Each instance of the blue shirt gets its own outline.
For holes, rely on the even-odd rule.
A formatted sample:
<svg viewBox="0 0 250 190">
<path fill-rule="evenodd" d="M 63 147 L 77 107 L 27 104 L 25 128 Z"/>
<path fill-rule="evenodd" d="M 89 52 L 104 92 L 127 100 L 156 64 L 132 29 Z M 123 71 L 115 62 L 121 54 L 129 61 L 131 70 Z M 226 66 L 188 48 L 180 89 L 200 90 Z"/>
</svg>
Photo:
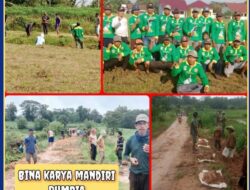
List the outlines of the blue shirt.
<svg viewBox="0 0 250 190">
<path fill-rule="evenodd" d="M 25 138 L 25 143 L 26 153 L 32 154 L 36 152 L 35 147 L 36 142 L 36 138 L 33 136 L 29 136 Z"/>
</svg>

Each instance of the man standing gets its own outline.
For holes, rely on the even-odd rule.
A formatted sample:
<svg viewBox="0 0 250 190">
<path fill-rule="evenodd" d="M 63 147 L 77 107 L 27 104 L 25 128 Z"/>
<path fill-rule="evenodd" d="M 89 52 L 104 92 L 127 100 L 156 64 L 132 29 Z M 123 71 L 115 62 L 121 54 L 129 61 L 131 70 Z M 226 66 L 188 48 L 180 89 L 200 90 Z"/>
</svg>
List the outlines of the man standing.
<svg viewBox="0 0 250 190">
<path fill-rule="evenodd" d="M 240 46 L 241 42 L 239 39 L 235 39 L 232 46 L 228 46 L 224 54 L 225 67 L 224 71 L 226 76 L 228 77 L 233 73 L 235 69 L 240 69 L 241 71 L 241 76 L 244 78 L 246 78 L 245 72 L 247 71 L 247 51 L 245 47 L 246 46 L 241 45 Z"/>
<path fill-rule="evenodd" d="M 47 14 L 46 12 L 45 12 L 42 17 L 42 24 L 43 32 L 44 34 L 48 34 L 48 27 L 50 18 Z"/>
<path fill-rule="evenodd" d="M 115 31 L 115 35 L 118 36 L 120 36 L 122 40 L 122 42 L 124 42 L 128 44 L 129 44 L 128 39 L 128 24 L 127 19 L 124 15 L 125 13 L 125 9 L 122 7 L 121 6 L 118 10 L 118 14 L 117 16 L 113 18 L 112 23 L 112 29 L 113 27 Z"/>
<path fill-rule="evenodd" d="M 31 157 L 32 158 L 35 165 L 37 162 L 37 153 L 36 153 L 38 150 L 36 138 L 33 133 L 33 129 L 29 129 L 29 136 L 25 138 L 24 142 L 25 146 L 26 154 L 26 160 L 30 165 L 31 161 Z"/>
<path fill-rule="evenodd" d="M 193 113 L 193 117 L 190 128 L 190 133 L 192 137 L 193 144 L 192 148 L 194 154 L 195 153 L 197 152 L 196 144 L 198 139 L 198 129 L 199 127 L 198 114 L 199 113 L 195 112 Z"/>
<path fill-rule="evenodd" d="M 148 47 L 151 40 L 152 41 L 155 43 L 158 39 L 159 33 L 159 17 L 156 13 L 155 15 L 154 6 L 152 3 L 148 3 L 147 6 L 147 13 L 142 14 L 140 17 L 141 21 L 142 21 L 143 31 L 143 39 L 144 45 Z"/>
<path fill-rule="evenodd" d="M 28 38 L 30 36 L 33 28 L 36 24 L 37 23 L 33 22 L 31 23 L 25 24 L 25 30 Z"/>
<path fill-rule="evenodd" d="M 172 18 L 171 11 L 171 7 L 170 5 L 166 5 L 164 8 L 164 10 L 163 14 L 159 16 L 159 38 L 158 43 L 163 43 L 165 36 L 167 33 L 167 27 L 168 25 L 171 21 L 173 17 Z"/>
<path fill-rule="evenodd" d="M 213 23 L 213 19 L 209 16 L 210 12 L 209 8 L 207 7 L 203 9 L 202 14 L 199 18 L 201 20 L 202 26 L 202 35 L 205 32 L 207 32 L 210 38 L 212 23 Z"/>
<path fill-rule="evenodd" d="M 118 136 L 116 150 L 116 154 L 118 159 L 119 165 L 120 167 L 122 164 L 122 159 L 123 147 L 124 139 L 122 135 L 123 135 L 121 131 L 118 131 Z"/>
<path fill-rule="evenodd" d="M 142 23 L 139 17 L 139 13 L 140 9 L 138 5 L 133 5 L 132 10 L 132 15 L 129 19 L 129 23 L 130 37 L 130 45 L 131 49 L 134 49 L 135 47 L 135 43 L 136 39 L 142 39 Z"/>
<path fill-rule="evenodd" d="M 149 190 L 149 130 L 148 132 L 149 119 L 147 115 L 143 114 L 138 114 L 135 121 L 135 126 L 136 130 L 135 134 L 129 138 L 126 144 L 125 152 L 124 155 L 126 159 L 127 160 L 132 163 L 131 164 L 129 177 L 130 183 L 130 190 Z"/>
<path fill-rule="evenodd" d="M 82 27 L 81 27 L 79 22 L 78 21 L 76 27 L 74 27 L 73 32 L 74 37 L 76 45 L 77 48 L 79 43 L 80 46 L 82 50 L 83 49 L 83 45 L 84 31 Z"/>
<path fill-rule="evenodd" d="M 112 27 L 112 21 L 114 17 L 111 12 L 111 7 L 110 5 L 106 5 L 105 8 L 105 13 L 103 19 L 103 41 L 104 47 L 108 47 L 108 45 L 113 43 L 114 33 L 114 29 Z"/>
<path fill-rule="evenodd" d="M 234 15 L 234 19 L 229 22 L 228 27 L 228 38 L 229 44 L 233 44 L 232 43 L 236 38 L 240 40 L 241 41 L 243 45 L 245 45 L 246 37 L 246 28 L 245 24 L 243 20 L 241 20 L 241 13 L 239 12 L 235 12 Z"/>
</svg>

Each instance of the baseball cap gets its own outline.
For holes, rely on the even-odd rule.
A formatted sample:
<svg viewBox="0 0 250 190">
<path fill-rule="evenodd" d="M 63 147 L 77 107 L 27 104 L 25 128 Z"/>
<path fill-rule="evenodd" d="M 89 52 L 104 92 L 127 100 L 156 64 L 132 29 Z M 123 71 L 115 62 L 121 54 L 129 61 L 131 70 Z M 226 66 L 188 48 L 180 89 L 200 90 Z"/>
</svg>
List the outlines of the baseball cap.
<svg viewBox="0 0 250 190">
<path fill-rule="evenodd" d="M 153 3 L 148 3 L 147 5 L 147 9 L 154 9 L 154 7 Z"/>
<path fill-rule="evenodd" d="M 135 123 L 142 121 L 149 122 L 149 118 L 148 117 L 146 114 L 141 114 L 137 115 Z"/>
<path fill-rule="evenodd" d="M 113 40 L 115 42 L 121 42 L 122 40 L 120 36 L 115 36 Z"/>
<path fill-rule="evenodd" d="M 140 39 L 136 39 L 136 42 L 135 40 L 136 45 L 143 45 L 143 41 Z"/>
<path fill-rule="evenodd" d="M 187 36 L 183 36 L 181 39 L 181 42 L 188 42 L 189 40 Z"/>
<path fill-rule="evenodd" d="M 189 50 L 188 56 L 191 56 L 197 58 L 198 56 L 196 51 L 195 50 L 191 50 L 190 52 Z"/>
<path fill-rule="evenodd" d="M 171 6 L 170 5 L 166 5 L 165 7 L 164 5 L 164 9 L 166 9 L 171 10 Z"/>
</svg>

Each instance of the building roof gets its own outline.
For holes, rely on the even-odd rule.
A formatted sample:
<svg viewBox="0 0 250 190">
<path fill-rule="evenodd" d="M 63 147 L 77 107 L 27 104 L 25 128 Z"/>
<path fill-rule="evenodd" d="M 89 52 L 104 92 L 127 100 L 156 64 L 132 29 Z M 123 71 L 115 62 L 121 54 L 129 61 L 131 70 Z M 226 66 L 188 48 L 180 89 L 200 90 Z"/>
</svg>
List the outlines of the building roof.
<svg viewBox="0 0 250 190">
<path fill-rule="evenodd" d="M 173 9 L 178 8 L 180 10 L 184 11 L 188 9 L 188 8 L 187 4 L 185 0 L 159 0 L 159 4 L 163 7 L 166 5 L 170 5 L 172 8 Z"/>
<path fill-rule="evenodd" d="M 200 0 L 198 0 L 188 5 L 188 8 L 204 8 L 209 6 L 210 5 Z"/>
<path fill-rule="evenodd" d="M 227 6 L 230 10 L 235 12 L 235 11 L 243 13 L 246 13 L 247 11 L 247 4 L 245 3 L 226 3 Z"/>
</svg>

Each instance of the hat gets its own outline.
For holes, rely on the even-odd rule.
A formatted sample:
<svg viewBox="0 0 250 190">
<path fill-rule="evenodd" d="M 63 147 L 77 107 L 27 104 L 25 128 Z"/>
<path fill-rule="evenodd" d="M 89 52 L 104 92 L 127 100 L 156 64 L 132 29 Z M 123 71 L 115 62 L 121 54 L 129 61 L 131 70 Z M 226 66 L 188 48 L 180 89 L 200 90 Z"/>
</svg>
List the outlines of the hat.
<svg viewBox="0 0 250 190">
<path fill-rule="evenodd" d="M 184 36 L 181 38 L 181 42 L 188 42 L 189 40 L 190 39 L 186 36 Z"/>
<path fill-rule="evenodd" d="M 119 7 L 118 10 L 120 12 L 125 12 L 125 8 L 123 7 Z"/>
<path fill-rule="evenodd" d="M 167 34 L 166 36 L 165 34 L 163 42 L 164 41 L 170 41 L 170 38 Z"/>
<path fill-rule="evenodd" d="M 145 114 L 141 114 L 137 115 L 135 123 L 139 122 L 140 121 L 150 122 L 149 121 L 149 119 L 147 115 Z"/>
<path fill-rule="evenodd" d="M 153 3 L 148 3 L 147 5 L 147 9 L 154 9 L 154 7 Z"/>
<path fill-rule="evenodd" d="M 166 9 L 171 10 L 171 6 L 170 5 L 166 5 L 165 7 L 164 5 L 164 9 Z"/>
<path fill-rule="evenodd" d="M 115 42 L 122 42 L 122 40 L 120 36 L 115 36 L 113 40 Z"/>
<path fill-rule="evenodd" d="M 132 12 L 135 11 L 136 11 L 140 10 L 139 6 L 136 4 L 135 3 L 132 7 Z"/>
<path fill-rule="evenodd" d="M 212 43 L 211 39 L 206 39 L 204 42 L 204 44 L 212 44 Z"/>
<path fill-rule="evenodd" d="M 136 45 L 143 45 L 143 41 L 140 39 L 136 39 L 136 42 L 135 40 Z"/>
<path fill-rule="evenodd" d="M 179 14 L 180 13 L 179 9 L 175 8 L 173 11 L 173 14 Z"/>
<path fill-rule="evenodd" d="M 195 8 L 192 10 L 192 13 L 197 12 L 198 14 L 199 10 L 200 9 Z"/>
<path fill-rule="evenodd" d="M 235 13 L 234 11 L 234 16 L 241 16 L 241 13 L 236 11 Z"/>
<path fill-rule="evenodd" d="M 106 5 L 105 8 L 105 10 L 111 10 L 111 6 L 110 5 Z"/>
<path fill-rule="evenodd" d="M 219 17 L 223 17 L 223 14 L 221 13 L 217 13 L 216 15 L 217 19 Z"/>
<path fill-rule="evenodd" d="M 233 131 L 235 130 L 233 126 L 228 126 L 225 128 Z"/>
<path fill-rule="evenodd" d="M 191 56 L 197 58 L 198 56 L 196 51 L 195 50 L 191 50 L 190 52 L 189 50 L 188 56 Z"/>
<path fill-rule="evenodd" d="M 207 7 L 205 7 L 202 12 L 210 12 L 209 8 Z"/>
</svg>

